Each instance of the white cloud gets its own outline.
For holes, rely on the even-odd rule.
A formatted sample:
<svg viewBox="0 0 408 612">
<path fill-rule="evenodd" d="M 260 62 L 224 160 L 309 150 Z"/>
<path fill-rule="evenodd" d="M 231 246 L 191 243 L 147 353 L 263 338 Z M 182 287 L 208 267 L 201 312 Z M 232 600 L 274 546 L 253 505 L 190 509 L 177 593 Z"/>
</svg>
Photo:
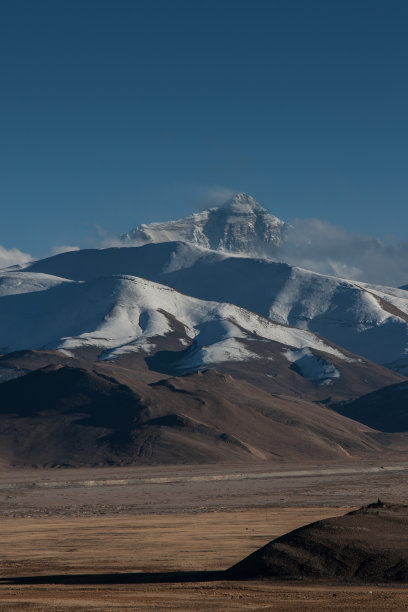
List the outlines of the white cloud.
<svg viewBox="0 0 408 612">
<path fill-rule="evenodd" d="M 103 239 L 107 237 L 108 234 L 106 230 L 99 224 L 95 224 L 94 226 L 97 233 L 98 237 Z"/>
<path fill-rule="evenodd" d="M 193 192 L 190 200 L 193 208 L 201 211 L 210 208 L 219 206 L 230 200 L 238 191 L 228 187 L 218 186 L 207 187 L 205 186 L 196 186 L 194 195 Z"/>
<path fill-rule="evenodd" d="M 290 225 L 278 256 L 279 260 L 313 271 L 347 279 L 397 287 L 408 284 L 408 242 L 389 237 L 385 242 L 366 234 L 351 232 L 321 219 L 296 219 Z M 235 191 L 223 187 L 201 188 L 196 187 L 196 194 L 204 204 L 202 208 L 207 208 L 224 203 L 234 195 Z M 118 236 L 111 236 L 102 228 L 98 226 L 98 232 L 101 240 L 100 247 L 120 247 L 125 245 Z M 132 246 L 129 242 L 125 246 Z"/>
<path fill-rule="evenodd" d="M 63 245 L 55 246 L 51 247 L 51 254 L 53 255 L 57 255 L 65 252 L 76 251 L 80 250 L 80 247 L 76 246 Z"/>
<path fill-rule="evenodd" d="M 324 274 L 328 274 L 345 278 L 392 286 L 400 286 L 408 283 L 408 241 L 391 240 L 384 242 L 374 237 L 364 234 L 349 232 L 342 228 L 319 219 L 297 219 L 292 224 L 287 234 L 282 250 L 279 255 L 280 259 L 291 264 Z"/>
<path fill-rule="evenodd" d="M 236 193 L 233 189 L 225 187 L 216 186 L 208 189 L 204 196 L 207 202 L 206 206 L 217 206 L 223 204 L 232 198 Z"/>
<path fill-rule="evenodd" d="M 0 268 L 5 268 L 14 265 L 24 264 L 32 259 L 31 255 L 23 252 L 16 248 L 8 249 L 0 245 Z"/>
<path fill-rule="evenodd" d="M 181 217 L 190 214 L 195 210 L 202 210 L 221 205 L 232 198 L 240 190 L 229 186 L 204 184 L 192 182 L 177 182 L 166 189 L 166 199 L 171 205 L 171 202 L 177 202 L 180 207 Z M 169 219 L 175 218 L 171 211 L 171 207 L 169 205 Z M 181 211 L 185 208 L 185 212 Z"/>
</svg>

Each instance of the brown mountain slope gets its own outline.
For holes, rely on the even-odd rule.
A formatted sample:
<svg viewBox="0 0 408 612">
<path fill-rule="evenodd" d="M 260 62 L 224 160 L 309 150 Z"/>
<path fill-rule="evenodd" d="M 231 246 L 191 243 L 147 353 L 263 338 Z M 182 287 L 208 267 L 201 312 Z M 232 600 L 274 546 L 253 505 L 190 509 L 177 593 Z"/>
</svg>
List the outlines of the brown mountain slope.
<svg viewBox="0 0 408 612">
<path fill-rule="evenodd" d="M 256 578 L 262 577 L 278 580 L 314 580 L 318 579 L 351 582 L 408 582 L 408 506 L 383 504 L 379 502 L 342 516 L 316 522 L 291 532 L 274 540 L 231 568 L 228 574 L 234 578 Z"/>
<path fill-rule="evenodd" d="M 328 459 L 344 459 L 374 455 L 384 450 L 383 441 L 375 440 L 375 432 L 328 409 L 296 398 L 272 395 L 247 383 L 212 370 L 183 377 L 165 380 L 149 385 L 134 380 L 131 388 L 104 374 L 65 366 L 49 366 L 0 385 L 0 458 L 14 465 L 48 466 L 59 465 L 97 465 L 141 463 L 145 464 L 206 463 L 237 461 Z"/>
<path fill-rule="evenodd" d="M 274 341 L 267 341 L 254 337 L 240 340 L 243 348 L 258 355 L 257 359 L 218 362 L 214 367 L 219 371 L 247 381 L 253 385 L 270 393 L 292 396 L 301 399 L 321 402 L 330 405 L 355 399 L 384 387 L 407 381 L 406 377 L 380 365 L 362 359 L 343 351 L 347 359 L 341 359 L 335 355 L 331 355 L 315 350 L 311 355 L 291 364 L 285 355 L 290 347 Z M 200 345 L 193 342 L 190 347 L 184 348 L 180 341 L 182 334 L 175 328 L 171 333 L 160 337 L 154 337 L 154 343 L 149 354 L 142 351 L 121 355 L 111 360 L 101 360 L 101 350 L 96 347 L 88 347 L 69 351 L 69 356 L 60 351 L 52 350 L 35 351 L 29 350 L 14 352 L 0 357 L 0 383 L 3 372 L 13 374 L 13 369 L 18 370 L 31 371 L 49 365 L 63 365 L 83 368 L 110 376 L 133 388 L 135 381 L 141 381 L 149 383 L 173 376 L 178 377 L 197 371 L 201 366 L 190 366 L 194 361 L 194 354 L 200 351 Z M 314 379 L 308 370 L 308 360 L 312 362 L 312 369 L 323 370 L 326 365 L 337 370 L 338 375 L 324 380 Z M 306 370 L 302 365 L 305 360 Z"/>
</svg>

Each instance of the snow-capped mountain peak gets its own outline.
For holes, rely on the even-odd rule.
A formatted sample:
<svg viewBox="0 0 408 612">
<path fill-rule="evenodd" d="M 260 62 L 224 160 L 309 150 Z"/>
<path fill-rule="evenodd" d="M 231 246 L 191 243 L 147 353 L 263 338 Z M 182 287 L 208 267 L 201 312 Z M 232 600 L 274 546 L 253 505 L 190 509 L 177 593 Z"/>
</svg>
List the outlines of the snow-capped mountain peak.
<svg viewBox="0 0 408 612">
<path fill-rule="evenodd" d="M 226 210 L 231 211 L 232 214 L 255 214 L 255 211 L 260 211 L 267 212 L 253 197 L 245 193 L 240 192 L 236 194 L 229 200 L 220 206 L 219 208 Z"/>
<path fill-rule="evenodd" d="M 218 207 L 212 207 L 179 220 L 159 223 L 143 224 L 120 237 L 125 245 L 140 246 L 144 244 L 173 241 L 187 242 L 198 246 L 220 251 L 265 257 L 275 255 L 280 245 L 287 226 L 284 222 L 271 214 L 264 208 L 250 195 L 243 193 L 237 193 L 233 198 Z"/>
</svg>

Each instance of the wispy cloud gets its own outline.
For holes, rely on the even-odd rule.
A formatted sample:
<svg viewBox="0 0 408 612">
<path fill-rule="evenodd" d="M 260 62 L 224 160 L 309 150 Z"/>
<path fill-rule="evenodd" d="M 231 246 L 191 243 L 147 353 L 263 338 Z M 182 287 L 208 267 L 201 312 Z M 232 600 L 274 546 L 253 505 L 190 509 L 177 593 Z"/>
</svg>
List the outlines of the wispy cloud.
<svg viewBox="0 0 408 612">
<path fill-rule="evenodd" d="M 289 230 L 279 258 L 288 263 L 321 273 L 337 276 L 344 278 L 391 286 L 399 286 L 408 283 L 408 242 L 394 239 L 386 242 L 365 234 L 350 232 L 340 227 L 319 219 L 296 219 Z"/>
<path fill-rule="evenodd" d="M 60 245 L 55 246 L 51 247 L 51 254 L 53 255 L 57 255 L 65 252 L 76 251 L 80 250 L 80 247 L 78 246 Z"/>
<path fill-rule="evenodd" d="M 103 228 L 100 224 L 95 224 L 95 228 L 97 236 L 96 244 L 96 248 L 124 247 L 125 246 L 134 246 L 130 243 L 124 243 L 121 239 L 119 235 L 110 235 L 108 231 Z M 129 228 L 130 230 L 134 228 Z"/>
<path fill-rule="evenodd" d="M 32 256 L 30 254 L 23 252 L 16 248 L 8 249 L 0 245 L 0 268 L 5 268 L 14 265 L 20 265 L 32 260 Z"/>
<path fill-rule="evenodd" d="M 233 197 L 237 191 L 229 187 L 216 185 L 212 186 L 204 186 L 196 185 L 194 190 L 192 190 L 191 201 L 192 206 L 197 210 L 203 210 L 222 205 Z"/>
<path fill-rule="evenodd" d="M 230 186 L 214 184 L 211 185 L 184 181 L 186 182 L 176 182 L 166 188 L 166 196 L 169 200 L 180 203 L 184 203 L 183 208 L 185 208 L 185 214 L 190 214 L 196 210 L 201 210 L 221 205 L 230 199 L 239 190 Z M 170 213 L 169 219 L 175 218 Z"/>
<path fill-rule="evenodd" d="M 226 202 L 232 198 L 237 191 L 227 187 L 215 186 L 207 189 L 204 194 L 204 198 L 206 202 L 206 206 L 217 206 L 222 204 Z"/>
</svg>

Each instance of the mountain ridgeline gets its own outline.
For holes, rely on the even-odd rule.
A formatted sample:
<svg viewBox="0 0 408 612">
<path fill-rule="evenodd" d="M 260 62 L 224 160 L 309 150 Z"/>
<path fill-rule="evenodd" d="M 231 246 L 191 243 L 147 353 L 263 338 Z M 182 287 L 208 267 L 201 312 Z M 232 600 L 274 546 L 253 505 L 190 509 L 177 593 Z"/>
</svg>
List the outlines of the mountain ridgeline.
<svg viewBox="0 0 408 612">
<path fill-rule="evenodd" d="M 291 459 L 348 459 L 380 452 L 401 456 L 407 446 L 400 388 L 405 390 L 408 368 L 408 292 L 314 273 L 277 261 L 288 226 L 243 193 L 224 204 L 173 222 L 142 225 L 122 236 L 120 247 L 74 251 L 0 271 L 0 418 L 1 458 L 15 465 L 101 465 L 105 463 L 159 463 L 245 461 L 283 461 Z M 38 433 L 29 435 L 27 445 L 20 443 L 24 431 Z M 398 404 L 398 410 L 384 409 L 388 401 Z M 375 407 L 375 418 L 370 418 L 370 401 Z"/>
</svg>

